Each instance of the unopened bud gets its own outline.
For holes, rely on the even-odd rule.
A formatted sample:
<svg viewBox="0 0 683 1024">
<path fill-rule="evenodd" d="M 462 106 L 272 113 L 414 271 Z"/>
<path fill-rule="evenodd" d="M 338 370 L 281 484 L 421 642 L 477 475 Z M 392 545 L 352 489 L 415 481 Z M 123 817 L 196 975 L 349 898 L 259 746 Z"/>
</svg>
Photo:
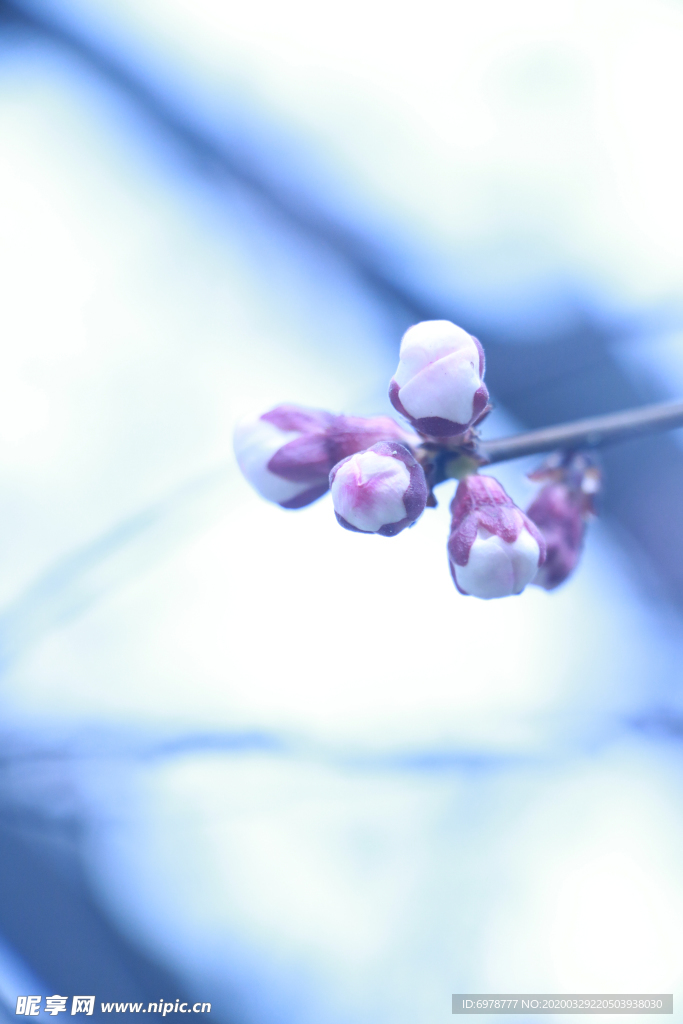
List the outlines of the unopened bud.
<svg viewBox="0 0 683 1024">
<path fill-rule="evenodd" d="M 451 572 L 457 588 L 461 593 L 486 599 L 497 598 L 519 594 L 531 582 L 545 558 L 545 541 L 535 525 L 514 503 L 495 478 L 479 475 L 472 475 L 460 481 L 451 506 L 452 522 L 448 548 Z"/>
<path fill-rule="evenodd" d="M 448 320 L 433 320 L 419 323 L 408 330 L 402 338 L 398 367 L 390 383 L 389 396 L 393 406 L 421 433 L 439 437 L 461 434 L 481 416 L 488 404 L 488 392 L 483 380 L 485 365 L 483 348 L 477 339 Z"/>
<path fill-rule="evenodd" d="M 600 487 L 600 471 L 588 454 L 552 455 L 541 468 L 529 476 L 533 479 L 550 480 L 540 491 L 526 513 L 538 527 L 546 542 L 547 554 L 545 562 L 538 570 L 533 583 L 550 591 L 565 581 L 575 568 L 581 556 L 588 521 L 595 513 L 594 498 Z"/>
<path fill-rule="evenodd" d="M 328 490 L 330 471 L 341 459 L 384 439 L 397 440 L 410 444 L 414 436 L 390 418 L 384 416 L 369 418 L 338 416 L 326 411 L 291 405 L 281 405 L 259 416 L 246 418 L 237 424 L 234 434 L 234 449 L 239 466 L 246 478 L 262 497 L 289 509 L 298 509 L 313 502 Z"/>
<path fill-rule="evenodd" d="M 332 470 L 330 477 L 330 487 L 337 520 L 345 528 L 356 532 L 375 533 L 385 536 L 394 536 L 415 522 L 425 509 L 428 493 L 424 472 L 411 453 L 403 444 L 390 441 L 377 443 L 368 449 L 354 454 L 340 461 Z"/>
</svg>

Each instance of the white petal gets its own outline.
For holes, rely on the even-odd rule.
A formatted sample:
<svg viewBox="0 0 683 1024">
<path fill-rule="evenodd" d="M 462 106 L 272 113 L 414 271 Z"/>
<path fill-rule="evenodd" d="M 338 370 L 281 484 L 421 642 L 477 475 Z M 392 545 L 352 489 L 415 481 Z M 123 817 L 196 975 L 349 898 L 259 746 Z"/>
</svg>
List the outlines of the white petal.
<svg viewBox="0 0 683 1024">
<path fill-rule="evenodd" d="M 282 431 L 273 424 L 263 420 L 258 416 L 249 416 L 239 421 L 234 430 L 233 442 L 235 454 L 242 473 L 258 493 L 267 500 L 278 503 L 290 500 L 308 489 L 309 484 L 288 481 L 267 470 L 267 464 L 276 452 L 288 442 L 302 436 L 300 431 Z"/>
<path fill-rule="evenodd" d="M 462 424 L 468 424 L 472 418 L 474 394 L 481 385 L 478 366 L 479 356 L 473 341 L 470 347 L 463 347 L 429 364 L 409 380 L 399 391 L 399 398 L 404 408 L 414 419 L 437 416 Z"/>
<path fill-rule="evenodd" d="M 461 328 L 446 320 L 425 321 L 413 326 L 405 333 L 401 342 L 399 363 L 394 379 L 400 388 L 429 364 L 456 351 L 461 351 L 474 355 L 474 365 L 478 368 L 479 353 L 472 336 Z"/>
<path fill-rule="evenodd" d="M 405 519 L 406 513 L 403 497 L 410 484 L 410 472 L 403 462 L 395 458 L 369 451 L 356 454 L 339 469 L 332 484 L 331 491 L 335 511 L 357 529 L 376 533 L 382 526 Z"/>
<path fill-rule="evenodd" d="M 465 566 L 454 565 L 455 576 L 459 586 L 466 594 L 486 599 L 497 598 L 521 593 L 536 573 L 540 556 L 539 546 L 525 527 L 513 543 L 506 542 L 501 538 L 481 529 L 472 546 L 468 562 Z"/>
</svg>

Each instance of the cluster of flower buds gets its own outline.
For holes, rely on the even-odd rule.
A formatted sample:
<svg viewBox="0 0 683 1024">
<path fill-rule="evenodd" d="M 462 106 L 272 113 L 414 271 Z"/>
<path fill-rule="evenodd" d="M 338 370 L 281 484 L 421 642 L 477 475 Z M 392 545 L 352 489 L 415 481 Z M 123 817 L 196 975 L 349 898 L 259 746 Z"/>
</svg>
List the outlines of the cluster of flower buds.
<svg viewBox="0 0 683 1024">
<path fill-rule="evenodd" d="M 527 515 L 539 529 L 545 540 L 547 555 L 533 582 L 547 590 L 553 589 L 565 581 L 575 568 L 581 555 L 587 523 L 595 513 L 595 498 L 601 487 L 601 472 L 590 456 L 584 453 L 557 453 L 552 456 L 537 470 L 529 474 L 530 479 L 545 482 L 543 487 L 527 510 Z"/>
<path fill-rule="evenodd" d="M 292 405 L 281 405 L 261 415 L 239 422 L 235 432 L 235 454 L 244 475 L 263 497 L 290 510 L 310 504 L 330 489 L 337 521 L 348 530 L 391 537 L 414 524 L 428 505 L 436 505 L 431 488 L 449 476 L 462 476 L 451 506 L 452 520 L 448 549 L 451 572 L 458 591 L 485 599 L 520 594 L 531 581 L 549 590 L 565 580 L 577 562 L 598 479 L 595 468 L 584 456 L 565 456 L 549 462 L 533 477 L 547 482 L 525 515 L 495 479 L 475 472 L 484 460 L 477 455 L 475 426 L 490 410 L 484 376 L 484 352 L 478 340 L 447 320 L 418 323 L 403 335 L 398 367 L 390 383 L 389 396 L 394 407 L 414 429 L 401 426 L 389 417 L 350 417 Z M 455 461 L 464 469 L 451 469 Z"/>
</svg>

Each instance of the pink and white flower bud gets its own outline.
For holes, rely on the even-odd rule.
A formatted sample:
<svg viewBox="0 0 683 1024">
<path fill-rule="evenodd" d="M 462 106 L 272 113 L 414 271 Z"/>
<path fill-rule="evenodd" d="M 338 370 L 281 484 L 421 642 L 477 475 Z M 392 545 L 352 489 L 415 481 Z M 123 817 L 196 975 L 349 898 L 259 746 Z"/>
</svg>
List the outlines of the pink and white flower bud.
<svg viewBox="0 0 683 1024">
<path fill-rule="evenodd" d="M 402 444 L 391 441 L 383 442 L 341 460 L 332 470 L 330 476 L 330 487 L 337 521 L 345 528 L 356 532 L 375 533 L 385 536 L 394 536 L 415 522 L 423 512 L 427 502 L 428 490 L 423 470 L 407 448 Z"/>
<path fill-rule="evenodd" d="M 402 338 L 398 367 L 390 383 L 389 396 L 393 406 L 421 433 L 439 437 L 456 435 L 465 432 L 482 414 L 488 405 L 488 391 L 483 382 L 485 367 L 484 351 L 478 340 L 458 326 L 446 320 L 433 320 L 419 323 L 410 328 Z"/>
<path fill-rule="evenodd" d="M 452 522 L 448 548 L 451 572 L 457 588 L 461 593 L 486 599 L 517 595 L 531 582 L 545 558 L 545 541 L 535 525 L 514 503 L 495 478 L 475 474 L 460 481 L 451 506 Z"/>
<path fill-rule="evenodd" d="M 576 567 L 581 555 L 588 520 L 595 514 L 594 499 L 600 488 L 600 471 L 589 456 L 582 453 L 552 455 L 541 468 L 530 475 L 532 479 L 548 480 L 528 509 L 526 514 L 538 527 L 546 542 L 547 554 L 545 562 L 539 569 L 533 583 L 550 591 L 565 581 Z"/>
<path fill-rule="evenodd" d="M 328 490 L 330 471 L 341 459 L 384 439 L 415 443 L 416 438 L 390 418 L 382 416 L 371 418 L 338 416 L 325 411 L 292 405 L 281 405 L 259 416 L 245 418 L 237 424 L 234 434 L 234 449 L 239 466 L 246 478 L 261 496 L 288 509 L 298 509 L 313 502 Z"/>
<path fill-rule="evenodd" d="M 546 561 L 539 569 L 533 582 L 547 590 L 553 589 L 566 580 L 578 563 L 582 551 L 586 525 L 583 506 L 580 500 L 564 483 L 553 483 L 543 488 L 526 512 L 543 534 L 547 549 Z"/>
</svg>

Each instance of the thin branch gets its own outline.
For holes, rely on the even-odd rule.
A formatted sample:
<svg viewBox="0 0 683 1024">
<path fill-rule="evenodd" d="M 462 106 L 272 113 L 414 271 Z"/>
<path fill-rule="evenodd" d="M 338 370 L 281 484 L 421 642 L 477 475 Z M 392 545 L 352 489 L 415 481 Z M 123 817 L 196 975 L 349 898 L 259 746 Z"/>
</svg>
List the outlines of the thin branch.
<svg viewBox="0 0 683 1024">
<path fill-rule="evenodd" d="M 479 442 L 480 451 L 489 464 L 556 450 L 593 449 L 647 434 L 683 426 L 683 400 L 647 406 L 549 427 L 509 437 Z"/>
</svg>

